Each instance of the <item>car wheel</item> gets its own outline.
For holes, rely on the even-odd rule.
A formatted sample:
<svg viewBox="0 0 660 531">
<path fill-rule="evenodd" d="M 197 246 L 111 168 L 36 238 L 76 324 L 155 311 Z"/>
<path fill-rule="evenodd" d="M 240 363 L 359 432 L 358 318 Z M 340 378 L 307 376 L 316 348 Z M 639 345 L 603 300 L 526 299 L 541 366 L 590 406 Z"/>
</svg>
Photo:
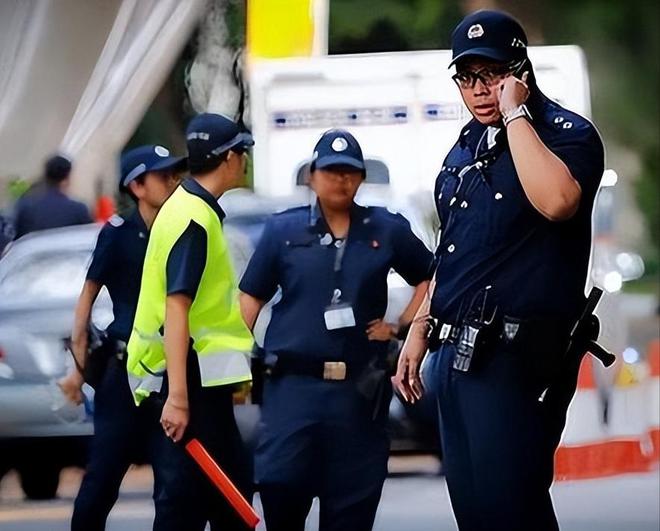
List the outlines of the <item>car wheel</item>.
<svg viewBox="0 0 660 531">
<path fill-rule="evenodd" d="M 57 492 L 61 467 L 54 463 L 40 463 L 22 464 L 18 469 L 21 486 L 27 498 L 33 500 L 45 500 L 54 498 Z"/>
</svg>

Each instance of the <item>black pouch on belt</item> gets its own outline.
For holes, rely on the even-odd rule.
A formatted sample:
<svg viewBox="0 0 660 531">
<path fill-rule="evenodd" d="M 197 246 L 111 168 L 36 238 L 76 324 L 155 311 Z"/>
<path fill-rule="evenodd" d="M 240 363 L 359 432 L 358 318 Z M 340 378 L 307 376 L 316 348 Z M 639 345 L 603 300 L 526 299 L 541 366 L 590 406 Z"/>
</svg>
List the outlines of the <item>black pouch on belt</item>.
<svg viewBox="0 0 660 531">
<path fill-rule="evenodd" d="M 104 331 L 97 328 L 91 324 L 88 330 L 88 353 L 83 372 L 84 381 L 95 389 L 100 385 L 106 370 L 108 362 L 111 356 L 116 355 L 117 346 L 115 341 L 111 340 Z"/>
</svg>

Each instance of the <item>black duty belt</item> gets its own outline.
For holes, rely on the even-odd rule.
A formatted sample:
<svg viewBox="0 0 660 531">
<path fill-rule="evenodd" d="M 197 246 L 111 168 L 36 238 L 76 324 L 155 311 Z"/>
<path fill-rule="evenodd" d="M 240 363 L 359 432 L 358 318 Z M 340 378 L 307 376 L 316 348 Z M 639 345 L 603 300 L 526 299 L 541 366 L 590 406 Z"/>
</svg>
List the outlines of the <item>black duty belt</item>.
<svg viewBox="0 0 660 531">
<path fill-rule="evenodd" d="M 265 370 L 266 375 L 273 377 L 285 375 L 297 375 L 310 376 L 325 380 L 332 380 L 341 381 L 349 378 L 354 374 L 353 366 L 343 361 L 326 361 L 320 360 L 278 357 L 274 364 L 266 363 Z"/>
<path fill-rule="evenodd" d="M 568 336 L 570 330 L 570 326 L 567 321 L 549 320 L 540 319 L 524 320 L 515 319 L 504 316 L 496 325 L 501 338 L 511 341 L 517 338 L 529 339 L 544 333 L 564 335 Z M 453 342 L 460 336 L 462 329 L 462 325 L 458 325 L 433 321 L 429 336 L 429 346 L 432 350 L 437 347 L 446 342 Z"/>
</svg>

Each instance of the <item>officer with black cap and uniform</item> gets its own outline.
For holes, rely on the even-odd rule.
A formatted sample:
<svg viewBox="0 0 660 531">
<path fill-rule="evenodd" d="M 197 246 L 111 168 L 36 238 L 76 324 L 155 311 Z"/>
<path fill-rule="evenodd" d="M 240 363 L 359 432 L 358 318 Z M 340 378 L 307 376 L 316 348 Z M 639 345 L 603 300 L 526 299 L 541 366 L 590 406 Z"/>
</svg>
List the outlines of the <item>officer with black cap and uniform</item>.
<svg viewBox="0 0 660 531">
<path fill-rule="evenodd" d="M 85 379 L 95 388 L 94 407 L 94 435 L 85 474 L 75 501 L 71 524 L 72 530 L 91 531 L 104 529 L 107 517 L 116 500 L 121 482 L 130 465 L 150 454 L 149 445 L 158 426 L 157 417 L 145 408 L 139 409 L 134 406 L 126 377 L 126 358 L 125 347 L 132 329 L 140 288 L 140 280 L 151 226 L 160 208 L 176 187 L 179 173 L 185 169 L 186 158 L 171 156 L 169 150 L 159 145 L 147 145 L 127 151 L 121 157 L 120 191 L 129 194 L 136 204 L 135 211 L 125 219 L 115 215 L 105 225 L 99 234 L 83 288 L 76 307 L 72 334 L 71 347 L 76 363 L 67 376 L 58 382 L 65 395 L 76 404 L 82 401 L 81 388 Z M 102 342 L 88 356 L 88 333 L 93 305 L 104 285 L 113 303 L 113 320 L 105 330 Z"/>
<path fill-rule="evenodd" d="M 268 531 L 303 531 L 314 496 L 320 499 L 320 530 L 371 530 L 387 471 L 389 444 L 386 429 L 391 391 L 387 358 L 389 340 L 396 338 L 398 329 L 410 323 L 427 289 L 433 256 L 412 231 L 406 219 L 383 208 L 358 206 L 353 200 L 366 174 L 362 151 L 356 139 L 347 131 L 335 128 L 324 133 L 314 148 L 310 184 L 318 199 L 314 205 L 290 209 L 271 218 L 240 282 L 241 311 L 251 330 L 263 305 L 281 289 L 281 298 L 273 308 L 264 343 L 266 373 L 261 420 L 255 459 L 255 472 Z M 387 278 L 392 268 L 416 289 L 416 293 L 397 324 L 383 321 L 388 301 Z"/>
<path fill-rule="evenodd" d="M 435 200 L 441 223 L 441 237 L 436 253 L 435 288 L 418 313 L 402 351 L 395 383 L 404 398 L 415 402 L 424 391 L 419 378 L 419 363 L 427 348 L 427 314 L 435 320 L 430 348 L 440 348 L 430 359 L 431 386 L 438 392 L 445 474 L 454 512 L 460 530 L 558 530 L 558 525 L 549 491 L 553 476 L 553 458 L 566 414 L 543 400 L 547 389 L 562 375 L 559 370 L 568 346 L 571 330 L 585 304 L 584 290 L 591 247 L 591 212 L 604 168 L 604 148 L 596 128 L 586 119 L 548 99 L 538 88 L 527 52 L 527 38 L 521 25 L 506 13 L 481 10 L 465 18 L 452 34 L 453 78 L 472 117 L 445 160 L 436 182 Z"/>
<path fill-rule="evenodd" d="M 250 495 L 251 484 L 248 468 L 248 454 L 243 445 L 234 416 L 233 395 L 237 385 L 251 381 L 249 358 L 253 340 L 240 315 L 236 281 L 222 224 L 225 214 L 217 201 L 226 191 L 241 185 L 245 176 L 247 152 L 254 142 L 250 134 L 226 116 L 204 112 L 193 118 L 187 128 L 188 166 L 190 173 L 162 207 L 153 225 L 146 254 L 135 319 L 128 345 L 127 373 L 134 400 L 143 408 L 156 401 L 161 409 L 158 448 L 154 463 L 154 475 L 160 486 L 154 494 L 157 511 L 154 526 L 155 531 L 203 531 L 208 521 L 212 530 L 246 530 L 245 525 L 184 449 L 183 445 L 193 436 L 199 441 L 246 497 Z"/>
</svg>

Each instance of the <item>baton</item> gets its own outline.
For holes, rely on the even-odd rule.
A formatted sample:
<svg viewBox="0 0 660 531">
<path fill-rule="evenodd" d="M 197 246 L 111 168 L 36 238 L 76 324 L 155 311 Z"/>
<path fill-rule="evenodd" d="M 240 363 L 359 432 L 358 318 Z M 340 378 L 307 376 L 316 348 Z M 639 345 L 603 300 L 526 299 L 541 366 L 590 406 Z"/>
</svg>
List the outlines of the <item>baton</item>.
<svg viewBox="0 0 660 531">
<path fill-rule="evenodd" d="M 184 445 L 187 453 L 193 458 L 200 468 L 226 499 L 242 519 L 248 527 L 254 529 L 260 520 L 259 516 L 224 472 L 207 451 L 198 439 L 193 438 Z"/>
</svg>

